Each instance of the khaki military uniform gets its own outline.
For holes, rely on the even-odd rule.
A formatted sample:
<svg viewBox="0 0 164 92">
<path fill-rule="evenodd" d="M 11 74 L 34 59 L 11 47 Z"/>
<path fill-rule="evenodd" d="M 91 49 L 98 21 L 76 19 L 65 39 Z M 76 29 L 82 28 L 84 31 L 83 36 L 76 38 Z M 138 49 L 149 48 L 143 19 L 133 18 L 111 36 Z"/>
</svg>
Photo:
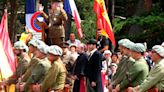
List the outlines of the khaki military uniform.
<svg viewBox="0 0 164 92">
<path fill-rule="evenodd" d="M 40 60 L 38 59 L 37 59 L 39 63 L 34 67 L 29 78 L 28 79 L 25 86 L 25 92 L 28 92 L 29 88 L 29 87 L 31 84 L 35 84 L 38 83 L 38 84 L 42 82 L 46 75 L 51 66 L 51 65 L 50 61 L 46 58 Z"/>
<path fill-rule="evenodd" d="M 130 87 L 134 87 L 141 84 L 143 81 L 147 76 L 149 72 L 149 69 L 147 64 L 144 58 L 142 56 L 140 59 L 136 60 L 134 65 L 126 72 L 126 76 L 123 80 L 122 82 L 121 80 L 120 86 L 120 90 L 123 91 L 127 88 Z"/>
<path fill-rule="evenodd" d="M 118 67 L 116 72 L 112 79 L 112 83 L 110 83 L 114 86 L 115 86 L 121 82 L 125 77 L 126 76 L 126 72 L 131 68 L 129 67 L 132 67 L 135 62 L 134 59 L 133 59 L 130 57 L 124 56 L 121 60 L 119 64 L 118 63 Z"/>
<path fill-rule="evenodd" d="M 38 63 L 39 59 L 38 61 L 38 58 L 32 57 L 29 65 L 26 72 L 25 73 L 22 79 L 22 82 L 26 82 L 29 77 L 30 76 L 32 71 Z"/>
<path fill-rule="evenodd" d="M 26 71 L 29 64 L 30 59 L 28 55 L 25 55 L 25 57 L 22 57 L 18 58 L 18 64 L 16 68 L 16 70 L 13 75 L 13 76 L 9 78 L 8 82 L 9 86 L 11 84 L 16 84 L 18 79 L 18 78 L 22 77 L 22 76 Z M 22 80 L 21 79 L 21 81 L 22 81 Z"/>
<path fill-rule="evenodd" d="M 49 30 L 48 37 L 50 38 L 51 44 L 58 45 L 62 42 L 64 42 L 65 38 L 65 36 L 64 23 L 67 19 L 67 15 L 64 10 L 57 11 L 57 13 L 54 9 L 54 11 L 50 11 L 49 14 Z"/>
<path fill-rule="evenodd" d="M 51 90 L 55 90 L 53 91 L 58 90 L 63 90 L 65 83 L 66 74 L 66 70 L 61 60 L 57 60 L 59 61 L 55 61 L 52 65 L 52 66 L 48 72 L 45 78 L 41 84 L 41 92 L 46 92 L 51 89 Z"/>
<path fill-rule="evenodd" d="M 158 92 L 163 92 L 164 90 L 164 59 L 163 59 L 159 61 L 155 64 L 155 65 L 150 72 L 148 76 L 143 82 L 140 86 L 139 84 L 139 89 L 141 90 L 135 92 L 145 92 L 149 89 L 154 87 L 158 89 Z"/>
</svg>

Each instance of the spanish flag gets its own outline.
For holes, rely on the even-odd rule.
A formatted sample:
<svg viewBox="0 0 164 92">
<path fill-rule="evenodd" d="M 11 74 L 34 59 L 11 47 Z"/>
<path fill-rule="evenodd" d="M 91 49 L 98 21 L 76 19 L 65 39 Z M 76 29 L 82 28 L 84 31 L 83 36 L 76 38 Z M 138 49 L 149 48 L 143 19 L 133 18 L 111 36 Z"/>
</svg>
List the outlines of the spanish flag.
<svg viewBox="0 0 164 92">
<path fill-rule="evenodd" d="M 109 19 L 108 14 L 106 9 L 104 0 L 94 0 L 94 10 L 97 16 L 97 26 L 100 30 L 101 28 L 101 34 L 109 38 L 111 41 L 114 47 L 116 44 L 115 39 L 112 27 Z"/>
</svg>

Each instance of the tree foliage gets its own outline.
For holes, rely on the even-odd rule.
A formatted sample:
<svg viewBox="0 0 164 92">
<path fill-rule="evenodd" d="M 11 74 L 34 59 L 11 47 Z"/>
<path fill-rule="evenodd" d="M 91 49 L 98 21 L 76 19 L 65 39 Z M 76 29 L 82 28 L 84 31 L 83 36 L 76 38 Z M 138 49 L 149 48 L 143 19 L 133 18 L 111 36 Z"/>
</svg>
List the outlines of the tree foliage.
<svg viewBox="0 0 164 92">
<path fill-rule="evenodd" d="M 96 16 L 93 10 L 93 0 L 87 1 L 89 0 L 76 0 L 76 4 L 81 18 L 82 20 L 81 26 L 83 31 L 84 36 L 82 40 L 84 42 L 86 42 L 88 39 L 95 38 L 96 32 Z M 74 23 L 72 26 L 72 31 L 76 33 L 77 33 L 77 30 Z"/>
<path fill-rule="evenodd" d="M 163 37 L 164 37 L 163 33 L 164 27 L 164 13 L 162 12 L 162 8 L 160 6 L 160 2 L 156 2 L 152 4 L 152 8 L 150 12 L 147 14 L 143 14 L 139 16 L 134 16 L 128 17 L 124 20 L 119 18 L 115 18 L 113 22 L 114 26 L 114 28 L 116 39 L 127 38 L 128 38 L 136 42 L 147 42 L 148 44 L 148 48 L 150 48 L 154 45 L 157 44 L 161 44 L 163 41 Z M 129 31 L 133 31 L 135 30 L 130 30 L 130 27 L 134 25 L 137 25 L 144 30 L 136 32 L 133 32 L 133 34 L 129 34 L 132 33 Z"/>
<path fill-rule="evenodd" d="M 146 41 L 149 45 L 150 43 L 149 48 L 150 47 L 155 44 L 159 44 L 163 41 L 164 19 L 164 12 L 163 14 L 164 8 L 164 0 L 115 0 L 115 16 L 117 15 L 118 16 L 125 17 L 125 19 L 119 18 L 121 17 L 116 17 L 112 19 L 113 29 L 115 33 L 115 37 L 117 41 L 118 40 L 122 38 L 129 38 L 134 41 L 138 42 L 141 41 L 141 42 Z M 81 41 L 86 42 L 88 39 L 95 38 L 96 32 L 96 16 L 93 10 L 93 4 L 94 0 L 75 0 L 80 16 L 82 20 L 81 26 L 83 31 L 84 37 Z M 12 41 L 17 33 L 23 30 L 22 25 L 20 24 L 24 23 L 24 14 L 20 13 L 20 14 L 17 12 L 24 12 L 24 4 L 25 4 L 24 0 L 0 0 L 0 15 L 2 15 L 3 9 L 6 3 L 10 14 L 9 17 L 9 30 Z M 73 22 L 72 25 L 71 31 L 77 33 L 76 25 Z M 142 30 L 135 31 L 137 30 L 137 28 Z M 106 7 L 110 10 L 109 6 Z M 109 14 L 111 14 L 110 11 Z M 138 27 L 133 27 L 136 26 Z"/>
</svg>

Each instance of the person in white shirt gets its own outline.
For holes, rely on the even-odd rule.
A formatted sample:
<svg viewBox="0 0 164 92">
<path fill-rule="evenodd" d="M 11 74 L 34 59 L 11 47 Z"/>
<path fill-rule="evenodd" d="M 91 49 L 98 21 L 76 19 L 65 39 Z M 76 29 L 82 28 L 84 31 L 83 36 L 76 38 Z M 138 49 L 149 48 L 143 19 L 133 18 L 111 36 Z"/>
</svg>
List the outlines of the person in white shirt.
<svg viewBox="0 0 164 92">
<path fill-rule="evenodd" d="M 74 44 L 77 46 L 79 46 L 81 42 L 81 41 L 75 38 L 75 34 L 73 33 L 71 33 L 68 41 L 67 42 L 69 45 Z"/>
</svg>

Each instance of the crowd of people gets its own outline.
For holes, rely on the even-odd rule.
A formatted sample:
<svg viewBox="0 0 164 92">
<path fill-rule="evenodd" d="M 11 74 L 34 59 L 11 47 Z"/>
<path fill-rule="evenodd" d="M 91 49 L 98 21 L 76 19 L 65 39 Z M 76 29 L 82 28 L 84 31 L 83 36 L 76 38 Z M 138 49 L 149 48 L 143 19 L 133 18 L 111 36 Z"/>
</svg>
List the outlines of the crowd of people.
<svg viewBox="0 0 164 92">
<path fill-rule="evenodd" d="M 135 43 L 127 39 L 122 39 L 118 41 L 119 49 L 117 52 L 111 52 L 108 47 L 108 42 L 100 46 L 101 41 L 100 43 L 94 39 L 89 40 L 86 44 L 80 42 L 80 40 L 76 39 L 74 33 L 70 33 L 70 39 L 66 42 L 62 42 L 59 46 L 55 45 L 47 46 L 43 41 L 36 39 L 31 39 L 26 45 L 23 41 L 18 41 L 14 43 L 13 51 L 17 57 L 17 63 L 16 70 L 13 75 L 9 78 L 5 80 L 0 83 L 1 87 L 8 85 L 15 84 L 16 86 L 15 92 L 147 92 L 145 91 L 152 92 L 163 92 L 164 90 L 164 46 L 163 48 L 164 43 L 161 45 L 157 45 L 153 46 L 151 51 L 148 51 L 145 45 L 141 43 Z"/>
</svg>

